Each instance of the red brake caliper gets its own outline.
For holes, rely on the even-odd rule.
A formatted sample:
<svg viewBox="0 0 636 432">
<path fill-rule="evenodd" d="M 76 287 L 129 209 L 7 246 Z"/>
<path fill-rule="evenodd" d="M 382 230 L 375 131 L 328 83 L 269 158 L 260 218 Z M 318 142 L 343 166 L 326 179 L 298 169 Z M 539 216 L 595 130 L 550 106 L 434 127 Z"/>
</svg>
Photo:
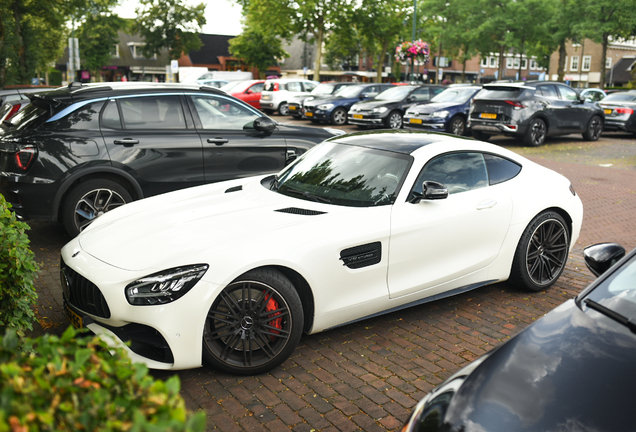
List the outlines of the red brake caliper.
<svg viewBox="0 0 636 432">
<path fill-rule="evenodd" d="M 270 294 L 269 299 L 266 298 L 266 302 L 265 312 L 269 312 L 277 310 L 279 307 L 278 303 L 277 303 Z M 282 317 L 280 318 L 275 318 L 268 323 L 275 328 L 282 329 Z M 276 316 L 281 314 L 281 312 L 276 312 L 276 313 L 269 315 L 268 318 L 273 318 Z M 279 331 L 271 330 L 271 334 L 279 334 Z M 272 335 L 271 339 L 273 340 L 274 338 Z"/>
</svg>

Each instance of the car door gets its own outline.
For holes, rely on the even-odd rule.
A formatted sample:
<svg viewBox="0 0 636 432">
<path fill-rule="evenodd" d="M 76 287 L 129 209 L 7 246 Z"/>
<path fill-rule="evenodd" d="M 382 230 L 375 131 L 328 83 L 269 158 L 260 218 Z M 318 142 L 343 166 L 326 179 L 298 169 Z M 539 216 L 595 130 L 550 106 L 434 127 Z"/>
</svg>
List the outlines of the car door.
<svg viewBox="0 0 636 432">
<path fill-rule="evenodd" d="M 589 105 L 581 102 L 577 93 L 572 89 L 564 85 L 558 85 L 557 88 L 560 94 L 562 100 L 566 101 L 566 106 L 564 118 L 564 127 L 571 131 L 576 132 L 584 130 L 589 122 L 591 115 L 591 110 L 589 109 Z"/>
<path fill-rule="evenodd" d="M 406 111 L 409 107 L 419 103 L 428 103 L 431 97 L 430 92 L 428 87 L 420 87 L 415 90 L 410 94 L 402 105 L 403 111 Z"/>
<path fill-rule="evenodd" d="M 538 84 L 536 94 L 544 97 L 539 101 L 543 106 L 543 112 L 547 114 L 550 124 L 551 133 L 558 133 L 563 131 L 567 131 L 570 127 L 571 120 L 569 120 L 571 106 L 571 102 L 562 99 L 554 84 L 544 84 L 539 86 Z"/>
<path fill-rule="evenodd" d="M 195 123 L 203 145 L 203 162 L 206 182 L 214 182 L 268 173 L 277 172 L 285 166 L 287 157 L 287 151 L 285 139 L 278 129 L 268 132 L 257 131 L 254 127 L 254 121 L 263 115 L 257 111 L 235 99 L 220 95 L 209 95 L 189 95 L 189 102 L 195 119 Z"/>
<path fill-rule="evenodd" d="M 256 83 L 245 90 L 245 94 L 242 99 L 247 103 L 254 107 L 259 108 L 260 104 L 261 93 L 264 87 L 264 83 Z"/>
<path fill-rule="evenodd" d="M 430 180 L 445 184 L 450 194 L 446 199 L 432 200 L 422 200 L 417 203 L 404 202 L 394 205 L 392 216 L 389 264 L 389 291 L 392 298 L 426 290 L 426 294 L 417 297 L 426 297 L 483 280 L 486 267 L 496 258 L 507 231 L 512 212 L 512 199 L 508 188 L 504 185 L 489 186 L 488 175 L 484 155 L 476 152 L 472 153 L 461 152 L 442 155 L 431 160 L 422 170 L 414 187 L 415 191 L 421 192 L 423 181 Z"/>
<path fill-rule="evenodd" d="M 145 196 L 149 196 L 205 183 L 203 167 L 201 140 L 195 129 L 183 96 L 174 94 L 125 97 L 109 100 L 102 114 L 101 123 L 101 132 L 105 142 L 113 165 L 122 168 L 134 176 L 140 184 Z"/>
</svg>

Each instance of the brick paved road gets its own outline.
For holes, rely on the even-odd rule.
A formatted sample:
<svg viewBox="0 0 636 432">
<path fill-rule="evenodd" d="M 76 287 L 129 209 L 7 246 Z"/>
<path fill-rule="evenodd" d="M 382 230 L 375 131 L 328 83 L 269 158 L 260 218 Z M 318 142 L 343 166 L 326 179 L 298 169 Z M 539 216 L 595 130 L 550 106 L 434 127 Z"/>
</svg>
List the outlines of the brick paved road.
<svg viewBox="0 0 636 432">
<path fill-rule="evenodd" d="M 447 299 L 303 338 L 300 345 L 289 360 L 269 374 L 251 377 L 228 376 L 208 368 L 177 372 L 182 381 L 182 394 L 190 410 L 204 410 L 208 416 L 208 430 L 301 431 L 374 431 L 397 430 L 406 419 L 417 401 L 456 370 L 518 332 L 553 308 L 575 295 L 593 279 L 582 262 L 582 248 L 588 244 L 604 241 L 617 241 L 629 249 L 636 247 L 636 177 L 636 141 L 628 135 L 612 134 L 595 143 L 584 143 L 578 137 L 549 140 L 547 145 L 538 149 L 525 149 L 506 139 L 495 139 L 494 142 L 525 154 L 537 162 L 569 177 L 584 203 L 585 216 L 581 235 L 564 274 L 554 286 L 545 292 L 528 294 L 504 282 Z M 61 312 L 61 296 L 58 277 L 59 249 L 68 239 L 57 225 L 34 222 L 31 236 L 33 249 L 43 269 L 37 284 L 40 297 L 38 312 L 46 331 L 60 333 L 67 324 Z M 156 377 L 167 378 L 172 373 L 156 372 Z"/>
</svg>

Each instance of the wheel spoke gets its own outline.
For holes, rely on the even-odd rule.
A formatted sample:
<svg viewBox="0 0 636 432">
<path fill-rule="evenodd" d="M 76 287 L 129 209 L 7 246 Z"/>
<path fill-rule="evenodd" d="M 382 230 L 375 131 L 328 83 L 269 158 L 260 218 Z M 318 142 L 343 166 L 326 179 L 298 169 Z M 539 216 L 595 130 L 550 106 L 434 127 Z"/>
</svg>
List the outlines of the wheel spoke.
<svg viewBox="0 0 636 432">
<path fill-rule="evenodd" d="M 535 283 L 540 284 L 546 284 L 552 282 L 560 273 L 566 262 L 568 250 L 567 233 L 566 229 L 562 224 L 554 220 L 548 220 L 537 227 L 528 244 L 526 255 L 526 263 L 528 274 Z"/>
</svg>

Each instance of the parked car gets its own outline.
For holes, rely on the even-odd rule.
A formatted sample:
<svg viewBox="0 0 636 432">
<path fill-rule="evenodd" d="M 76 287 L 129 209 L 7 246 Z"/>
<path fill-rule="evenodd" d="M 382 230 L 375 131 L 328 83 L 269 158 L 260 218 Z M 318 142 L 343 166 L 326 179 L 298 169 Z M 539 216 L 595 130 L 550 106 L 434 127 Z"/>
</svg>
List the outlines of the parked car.
<svg viewBox="0 0 636 432">
<path fill-rule="evenodd" d="M 605 91 L 601 89 L 597 88 L 586 88 L 582 89 L 576 88 L 574 89 L 579 96 L 583 97 L 593 102 L 597 102 L 605 98 L 607 95 Z"/>
<path fill-rule="evenodd" d="M 347 123 L 348 113 L 353 104 L 362 101 L 369 100 L 388 89 L 394 87 L 392 84 L 356 84 L 346 88 L 331 96 L 321 97 L 315 97 L 312 99 L 307 99 L 304 103 L 303 111 L 306 118 L 308 118 L 313 122 L 328 122 L 337 125 L 343 125 Z"/>
<path fill-rule="evenodd" d="M 626 92 L 619 92 L 610 94 L 599 103 L 603 109 L 605 114 L 605 122 L 604 129 L 610 131 L 626 131 L 636 134 L 636 90 L 631 90 Z"/>
<path fill-rule="evenodd" d="M 604 113 L 598 104 L 579 96 L 571 87 L 559 82 L 535 81 L 513 83 L 491 84 L 484 85 L 484 89 L 474 98 L 471 107 L 468 126 L 473 136 L 480 140 L 488 140 L 490 136 L 500 134 L 521 138 L 526 146 L 541 146 L 547 137 L 575 133 L 582 133 L 584 140 L 595 141 L 600 137 L 604 123 Z"/>
<path fill-rule="evenodd" d="M 312 100 L 318 98 L 325 97 L 336 93 L 344 87 L 355 85 L 355 83 L 349 82 L 325 82 L 320 84 L 308 95 L 303 94 L 290 97 L 288 104 L 289 113 L 295 118 L 301 118 L 305 117 L 303 109 L 304 109 L 304 101 Z"/>
<path fill-rule="evenodd" d="M 265 175 L 191 188 L 137 201 L 103 215 L 61 250 L 63 289 L 68 318 L 76 325 L 130 344 L 124 347 L 132 359 L 157 369 L 199 368 L 204 360 L 214 368 L 233 374 L 260 374 L 282 363 L 295 350 L 303 332 L 313 333 L 508 279 L 516 286 L 537 292 L 553 285 L 564 269 L 569 252 L 579 236 L 583 204 L 566 178 L 497 145 L 429 132 L 383 130 L 362 132 L 332 138 L 318 145 L 276 175 Z"/>
<path fill-rule="evenodd" d="M 242 100 L 257 109 L 260 109 L 260 103 L 261 93 L 264 86 L 265 80 L 250 80 L 246 81 L 237 81 L 235 85 L 230 88 L 220 87 L 229 94 L 237 98 Z"/>
<path fill-rule="evenodd" d="M 616 244 L 600 244 L 585 249 L 585 263 L 596 274 L 612 266 L 579 295 L 558 307 L 509 340 L 454 374 L 420 401 L 402 431 L 506 431 L 510 432 L 577 431 L 633 431 L 633 401 L 631 395 L 636 385 L 636 375 L 632 372 L 636 357 L 636 249 L 613 266 L 626 251 Z"/>
<path fill-rule="evenodd" d="M 452 85 L 431 99 L 429 104 L 417 104 L 410 107 L 406 112 L 403 118 L 404 127 L 416 129 L 426 129 L 443 131 L 457 135 L 463 135 L 467 132 L 466 125 L 471 102 L 474 97 L 482 88 L 481 86 L 460 86 Z"/>
<path fill-rule="evenodd" d="M 289 115 L 288 101 L 294 96 L 303 95 L 309 95 L 311 91 L 319 85 L 319 82 L 301 79 L 273 79 L 271 80 L 266 80 L 260 101 L 261 109 L 268 114 L 278 111 L 279 114 L 284 116 Z"/>
<path fill-rule="evenodd" d="M 316 144 L 343 131 L 279 124 L 243 102 L 217 89 L 193 85 L 138 83 L 74 84 L 33 98 L 31 104 L 0 126 L 0 190 L 20 218 L 62 221 L 69 234 L 75 235 L 102 214 L 131 201 L 181 188 L 258 174 L 279 171 L 287 163 Z"/>
<path fill-rule="evenodd" d="M 364 127 L 371 126 L 382 126 L 392 129 L 398 129 L 402 127 L 402 118 L 406 110 L 411 106 L 418 103 L 428 103 L 437 94 L 443 91 L 447 87 L 435 85 L 424 85 L 418 86 L 407 85 L 403 86 L 396 86 L 378 94 L 377 96 L 367 101 L 356 102 L 349 111 L 348 123 Z"/>
</svg>

